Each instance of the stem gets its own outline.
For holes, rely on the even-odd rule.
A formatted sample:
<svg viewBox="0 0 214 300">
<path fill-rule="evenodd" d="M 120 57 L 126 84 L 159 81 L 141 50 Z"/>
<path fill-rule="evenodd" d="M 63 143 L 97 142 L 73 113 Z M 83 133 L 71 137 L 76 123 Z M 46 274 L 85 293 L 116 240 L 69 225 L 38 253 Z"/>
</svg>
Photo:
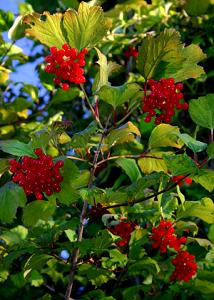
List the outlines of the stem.
<svg viewBox="0 0 214 300">
<path fill-rule="evenodd" d="M 78 248 L 74 249 L 73 254 L 72 267 L 69 276 L 69 281 L 64 299 L 66 300 L 70 300 L 70 296 L 72 291 L 74 280 L 75 273 L 78 259 L 79 258 L 80 250 L 81 249 Z M 110 115 L 106 123 L 105 129 L 104 129 L 99 142 L 94 158 L 92 167 L 90 171 L 90 175 L 88 185 L 89 190 L 92 187 L 95 170 L 96 170 L 98 157 L 100 152 L 102 143 L 107 131 L 108 124 L 110 119 Z M 81 242 L 82 240 L 83 232 L 84 228 L 85 218 L 87 212 L 88 202 L 87 200 L 84 200 L 83 206 L 80 217 L 80 224 L 78 229 L 78 233 L 77 242 Z"/>
<path fill-rule="evenodd" d="M 161 194 L 170 190 L 177 186 L 180 182 L 184 180 L 184 178 L 188 177 L 190 174 L 187 175 L 175 183 L 164 189 L 158 192 L 148 196 L 142 199 L 131 202 L 131 201 L 126 202 L 122 203 L 109 206 L 103 208 L 107 209 L 119 207 L 124 206 L 131 206 L 129 205 L 133 206 L 135 204 L 140 203 L 146 200 L 148 200 L 152 198 L 156 197 Z"/>
<path fill-rule="evenodd" d="M 10 45 L 3 55 L 0 60 L 0 64 L 2 64 L 4 59 L 10 51 L 14 44 L 15 44 L 15 39 Z"/>
<path fill-rule="evenodd" d="M 137 110 L 136 109 L 140 104 L 141 103 L 137 103 L 137 105 L 133 106 L 131 110 L 120 120 L 116 123 L 117 126 L 124 122 L 133 112 L 133 111 Z"/>
<path fill-rule="evenodd" d="M 214 140 L 214 132 L 213 128 L 211 129 L 210 130 L 210 142 L 213 142 Z"/>
<path fill-rule="evenodd" d="M 90 164 L 90 162 L 85 159 L 73 156 L 65 156 L 69 159 L 76 160 L 86 162 Z"/>
<path fill-rule="evenodd" d="M 103 127 L 93 107 L 90 102 L 89 98 L 83 85 L 84 84 L 80 84 L 80 87 L 84 94 L 85 98 L 86 101 L 92 113 L 94 118 L 100 127 L 101 128 L 103 129 Z"/>
<path fill-rule="evenodd" d="M 113 120 L 114 124 L 114 128 L 118 127 L 117 126 L 117 113 L 115 108 L 113 111 L 113 118 L 114 122 Z"/>
<path fill-rule="evenodd" d="M 112 156 L 102 160 L 97 163 L 97 167 L 98 166 L 108 161 L 120 158 L 152 158 L 160 160 L 164 159 L 162 158 L 156 157 L 148 155 L 142 154 L 138 154 L 134 155 L 130 154 L 125 154 L 127 155 L 122 155 Z"/>
</svg>

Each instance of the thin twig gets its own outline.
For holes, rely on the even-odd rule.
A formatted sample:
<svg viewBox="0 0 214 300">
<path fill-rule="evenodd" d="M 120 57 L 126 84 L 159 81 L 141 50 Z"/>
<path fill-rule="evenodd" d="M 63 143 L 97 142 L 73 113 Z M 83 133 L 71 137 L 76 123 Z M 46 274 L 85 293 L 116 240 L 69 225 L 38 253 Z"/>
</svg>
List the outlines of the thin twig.
<svg viewBox="0 0 214 300">
<path fill-rule="evenodd" d="M 4 60 L 4 59 L 10 51 L 13 46 L 15 43 L 15 41 L 14 41 L 9 45 L 8 49 L 6 49 L 5 53 L 3 55 L 0 60 L 0 64 L 2 64 Z"/>
<path fill-rule="evenodd" d="M 79 248 L 75 248 L 73 254 L 72 267 L 69 276 L 69 281 L 66 292 L 65 296 L 65 300 L 69 300 L 72 291 L 74 280 L 75 273 L 78 259 L 79 258 L 80 250 Z M 90 175 L 88 183 L 88 187 L 89 189 L 92 187 L 94 176 L 95 171 L 97 166 L 97 162 L 101 148 L 103 140 L 106 134 L 108 125 L 110 119 L 110 115 L 106 123 L 105 129 L 104 129 L 99 142 L 96 153 L 95 154 L 92 167 L 90 171 Z M 80 217 L 80 224 L 78 229 L 78 233 L 77 242 L 81 242 L 82 240 L 83 232 L 84 228 L 85 218 L 87 212 L 88 202 L 86 199 L 83 204 L 83 206 Z"/>
<path fill-rule="evenodd" d="M 102 160 L 97 163 L 97 167 L 98 166 L 108 161 L 117 159 L 122 158 L 134 158 L 132 159 L 137 158 L 151 158 L 159 160 L 163 160 L 163 158 L 159 157 L 151 156 L 153 155 L 139 154 L 135 155 L 129 154 L 125 155 L 122 155 L 112 156 Z"/>
<path fill-rule="evenodd" d="M 135 201 L 128 201 L 123 203 L 107 206 L 103 208 L 107 209 L 114 208 L 124 206 L 132 206 L 138 203 L 140 203 L 142 202 L 158 196 L 159 195 L 172 189 L 175 187 L 187 177 L 191 174 L 189 174 L 185 176 L 181 179 L 164 189 L 158 192 L 143 198 L 144 199 L 140 199 Z"/>
</svg>

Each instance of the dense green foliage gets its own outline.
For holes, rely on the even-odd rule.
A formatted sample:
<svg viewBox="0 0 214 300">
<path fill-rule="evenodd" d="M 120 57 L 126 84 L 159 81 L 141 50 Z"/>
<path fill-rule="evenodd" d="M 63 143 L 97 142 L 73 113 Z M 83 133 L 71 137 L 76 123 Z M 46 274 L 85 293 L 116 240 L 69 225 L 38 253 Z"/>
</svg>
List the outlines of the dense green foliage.
<svg viewBox="0 0 214 300">
<path fill-rule="evenodd" d="M 214 155 L 214 96 L 211 83 L 214 74 L 211 68 L 213 59 L 213 0 L 147 1 L 139 0 L 82 2 L 71 0 L 27 0 L 19 5 L 19 16 L 14 16 L 12 12 L 0 11 L 0 32 L 8 32 L 11 43 L 6 42 L 0 34 L 0 295 L 0 299 L 48 300 L 67 299 L 99 300 L 182 299 L 214 299 L 214 205 L 213 201 L 214 179 L 213 163 Z M 36 159 L 35 148 L 40 148 L 56 162 L 63 159 L 61 191 L 48 196 L 43 192 L 43 200 L 36 200 L 34 194 L 27 195 L 22 187 L 13 181 L 9 161 L 14 158 L 19 162 L 24 155 Z M 175 83 L 184 82 L 184 99 L 189 105 L 188 110 L 177 110 L 170 123 L 155 124 L 153 116 L 151 122 L 145 122 L 142 102 L 151 92 L 148 86 L 148 80 L 153 79 L 157 81 L 163 78 L 175 78 Z M 45 72 L 46 60 L 36 60 L 50 54 L 50 47 L 55 46 L 59 49 L 66 43 L 79 50 L 88 49 L 84 71 L 86 83 L 78 85 L 71 82 L 69 90 L 63 90 L 53 82 L 53 74 Z M 152 246 L 152 229 L 158 226 L 162 219 L 173 221 L 177 237 L 185 236 L 187 240 L 182 249 L 194 255 L 197 265 L 197 274 L 189 281 L 170 280 L 173 269 L 172 260 L 178 252 L 169 246 L 163 254 Z M 13 82 L 9 75 L 22 65 L 36 64 L 37 86 L 23 82 Z M 115 226 L 122 222 L 128 223 L 131 229 L 130 236 L 123 238 L 115 234 Z M 32 45 L 31 53 L 28 57 L 16 43 L 21 38 L 31 39 Z M 138 53 L 138 57 L 129 55 L 131 45 Z M 184 182 L 191 177 L 192 183 Z"/>
</svg>

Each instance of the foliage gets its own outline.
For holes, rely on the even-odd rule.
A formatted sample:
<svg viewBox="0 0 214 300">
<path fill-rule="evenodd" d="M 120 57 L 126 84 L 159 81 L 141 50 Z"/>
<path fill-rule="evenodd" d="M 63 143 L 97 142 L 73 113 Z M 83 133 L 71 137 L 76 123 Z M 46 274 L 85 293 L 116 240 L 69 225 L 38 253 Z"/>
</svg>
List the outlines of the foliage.
<svg viewBox="0 0 214 300">
<path fill-rule="evenodd" d="M 92 1 L 84 2 L 69 0 L 45 1 L 27 0 L 20 4 L 18 17 L 0 10 L 0 31 L 9 33 L 10 44 L 0 34 L 0 270 L 0 294 L 2 300 L 17 298 L 26 300 L 89 299 L 109 300 L 120 299 L 198 299 L 211 300 L 214 296 L 214 206 L 213 202 L 214 180 L 213 162 L 214 154 L 214 106 L 211 82 L 214 73 L 210 66 L 213 58 L 213 1 L 168 1 L 160 0 Z M 178 106 L 188 102 L 189 110 L 176 110 L 170 123 L 155 124 L 155 115 L 161 115 L 160 109 L 156 108 L 150 122 L 144 120 L 143 101 L 152 94 L 147 80 L 161 82 L 161 78 L 173 78 L 174 100 Z M 35 67 L 38 85 L 13 81 L 11 75 L 20 67 L 30 63 Z M 59 53 L 60 66 L 65 72 L 62 85 L 55 85 L 57 76 L 61 80 L 57 63 L 51 72 L 46 73 L 50 46 L 52 53 Z M 85 84 L 75 84 L 71 81 L 62 89 L 76 61 L 84 68 Z M 25 190 L 20 178 L 14 179 L 13 160 L 23 164 L 19 171 L 25 174 Z M 23 38 L 33 44 L 28 57 L 16 41 Z M 35 194 L 42 185 L 42 200 L 37 200 L 28 185 L 31 180 Z M 57 192 L 49 189 L 56 184 L 54 177 L 59 178 L 60 186 Z M 84 59 L 77 56 L 86 47 L 88 51 Z M 70 45 L 63 51 L 71 51 L 67 57 L 61 49 L 64 44 Z M 60 174 L 56 174 L 54 166 L 59 169 Z M 192 272 L 185 268 L 187 262 Z M 161 108 L 164 112 L 164 99 Z M 44 174 L 53 174 L 44 178 Z M 39 170 L 34 175 L 32 170 Z"/>
</svg>

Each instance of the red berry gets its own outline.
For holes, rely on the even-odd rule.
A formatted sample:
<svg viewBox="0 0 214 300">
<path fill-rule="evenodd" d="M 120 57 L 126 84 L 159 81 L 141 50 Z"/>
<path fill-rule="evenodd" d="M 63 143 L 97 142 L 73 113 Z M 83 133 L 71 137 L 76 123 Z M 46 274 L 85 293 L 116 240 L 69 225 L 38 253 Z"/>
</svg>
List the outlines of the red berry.
<svg viewBox="0 0 214 300">
<path fill-rule="evenodd" d="M 37 156 L 41 156 L 43 153 L 41 148 L 36 148 L 34 151 L 34 152 Z"/>
<path fill-rule="evenodd" d="M 65 83 L 61 83 L 61 85 L 60 85 L 62 89 L 66 91 L 67 90 L 70 88 L 69 84 Z"/>
<path fill-rule="evenodd" d="M 187 178 L 184 179 L 184 180 L 187 184 L 191 184 L 192 183 L 192 179 L 187 177 Z"/>
<path fill-rule="evenodd" d="M 58 168 L 62 168 L 64 166 L 64 162 L 61 160 L 60 160 L 56 162 L 55 167 Z"/>
</svg>

